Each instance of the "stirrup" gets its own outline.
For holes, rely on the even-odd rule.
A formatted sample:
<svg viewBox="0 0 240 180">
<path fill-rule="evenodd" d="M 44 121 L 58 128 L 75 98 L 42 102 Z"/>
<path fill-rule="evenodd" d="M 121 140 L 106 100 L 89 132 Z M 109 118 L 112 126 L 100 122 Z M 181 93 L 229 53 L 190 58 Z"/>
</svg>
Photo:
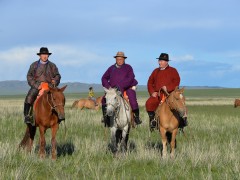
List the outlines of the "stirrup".
<svg viewBox="0 0 240 180">
<path fill-rule="evenodd" d="M 102 123 L 104 123 L 104 117 L 102 115 L 101 122 Z"/>
<path fill-rule="evenodd" d="M 27 115 L 24 117 L 24 122 L 27 124 L 31 124 L 32 126 L 36 125 L 34 123 L 33 116 Z"/>
<path fill-rule="evenodd" d="M 150 128 L 152 129 L 156 128 L 157 124 L 157 122 L 154 118 L 150 123 Z"/>
<path fill-rule="evenodd" d="M 137 125 L 141 124 L 142 122 L 140 119 L 135 117 L 134 120 Z"/>
</svg>

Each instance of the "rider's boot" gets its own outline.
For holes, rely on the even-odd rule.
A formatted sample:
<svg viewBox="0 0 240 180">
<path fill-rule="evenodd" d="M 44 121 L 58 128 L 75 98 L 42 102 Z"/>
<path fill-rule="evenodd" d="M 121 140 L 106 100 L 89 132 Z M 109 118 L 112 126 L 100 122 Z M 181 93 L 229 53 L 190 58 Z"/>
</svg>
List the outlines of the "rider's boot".
<svg viewBox="0 0 240 180">
<path fill-rule="evenodd" d="M 30 113 L 31 110 L 31 106 L 32 108 L 31 104 L 27 103 L 24 103 L 24 122 L 27 124 L 32 124 L 32 120 L 31 111 Z"/>
<path fill-rule="evenodd" d="M 148 111 L 149 119 L 149 125 L 151 130 L 154 130 L 152 129 L 156 128 L 157 123 L 155 119 L 155 112 L 153 111 Z"/>
<path fill-rule="evenodd" d="M 103 116 L 101 122 L 104 123 L 105 128 L 106 126 L 109 127 L 110 125 L 110 119 L 108 115 L 107 117 L 107 114 L 106 105 L 102 105 L 102 110 Z"/>
<path fill-rule="evenodd" d="M 135 123 L 138 125 L 142 123 L 141 119 L 140 121 L 139 113 L 139 109 L 135 109 L 134 111 L 133 109 L 134 119 Z"/>
</svg>

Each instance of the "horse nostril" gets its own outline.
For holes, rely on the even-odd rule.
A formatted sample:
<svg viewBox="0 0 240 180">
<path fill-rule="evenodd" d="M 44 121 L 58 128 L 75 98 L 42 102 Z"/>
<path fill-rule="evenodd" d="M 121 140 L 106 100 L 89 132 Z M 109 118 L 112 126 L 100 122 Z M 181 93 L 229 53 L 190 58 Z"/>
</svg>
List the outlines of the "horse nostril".
<svg viewBox="0 0 240 180">
<path fill-rule="evenodd" d="M 62 115 L 58 115 L 58 119 L 63 120 L 65 120 L 65 115 L 64 114 Z"/>
</svg>

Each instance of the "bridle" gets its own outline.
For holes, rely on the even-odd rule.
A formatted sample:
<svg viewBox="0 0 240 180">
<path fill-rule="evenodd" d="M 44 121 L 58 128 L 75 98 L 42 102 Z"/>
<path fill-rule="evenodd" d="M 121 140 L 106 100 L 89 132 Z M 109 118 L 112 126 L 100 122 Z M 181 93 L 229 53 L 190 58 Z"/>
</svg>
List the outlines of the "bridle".
<svg viewBox="0 0 240 180">
<path fill-rule="evenodd" d="M 111 103 L 106 104 L 109 105 L 111 105 L 114 109 L 114 120 L 116 123 L 118 127 L 117 119 L 119 118 L 120 107 L 120 103 L 121 99 L 119 98 L 122 98 L 124 104 L 126 116 L 127 118 L 127 111 L 129 110 L 129 106 L 125 100 L 124 99 L 124 98 L 118 95 L 116 97 L 117 101 L 116 99 L 117 102 L 116 105 Z"/>
<path fill-rule="evenodd" d="M 175 98 L 173 94 L 169 94 L 166 99 L 166 103 L 169 107 L 170 109 L 175 111 L 179 112 L 179 108 L 180 109 L 178 104 L 175 102 L 174 101 L 174 97 L 177 102 L 179 100 Z M 172 106 L 173 104 L 173 108 Z"/>
<path fill-rule="evenodd" d="M 51 92 L 47 93 L 47 101 L 51 108 L 51 110 L 55 110 L 56 112 L 56 107 L 61 106 L 65 107 L 64 106 L 64 104 L 63 103 L 59 104 L 56 104 L 53 98 L 53 94 L 54 93 Z M 49 98 L 49 94 L 50 96 L 51 103 L 50 104 Z"/>
</svg>

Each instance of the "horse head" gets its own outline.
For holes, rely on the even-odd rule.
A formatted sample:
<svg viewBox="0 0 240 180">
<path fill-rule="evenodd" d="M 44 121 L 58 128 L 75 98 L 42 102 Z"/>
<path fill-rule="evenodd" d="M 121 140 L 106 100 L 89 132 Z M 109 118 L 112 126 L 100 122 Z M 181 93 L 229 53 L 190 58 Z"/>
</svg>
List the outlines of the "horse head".
<svg viewBox="0 0 240 180">
<path fill-rule="evenodd" d="M 64 105 L 65 107 L 65 97 L 63 93 L 63 92 L 67 86 L 66 84 L 65 86 L 59 89 L 57 88 L 53 88 L 49 87 L 49 93 L 48 91 L 49 96 L 48 100 L 50 105 L 52 109 L 53 110 L 57 113 L 59 121 L 60 120 L 64 120 L 65 118 Z"/>
<path fill-rule="evenodd" d="M 118 93 L 117 89 L 113 88 L 110 88 L 108 89 L 104 88 L 104 90 L 106 93 L 105 97 L 106 99 L 106 114 L 109 116 L 113 116 L 115 111 L 116 111 L 119 106 L 119 100 L 118 102 L 119 92 Z"/>
<path fill-rule="evenodd" d="M 184 88 L 180 89 L 179 90 L 177 86 L 174 91 L 170 93 L 167 99 L 167 103 L 169 106 L 171 110 L 173 110 L 177 111 L 180 116 L 180 117 L 184 117 L 185 116 L 187 112 L 185 111 L 187 111 L 186 108 L 187 110 L 185 103 L 185 98 L 183 94 L 184 90 Z"/>
</svg>

